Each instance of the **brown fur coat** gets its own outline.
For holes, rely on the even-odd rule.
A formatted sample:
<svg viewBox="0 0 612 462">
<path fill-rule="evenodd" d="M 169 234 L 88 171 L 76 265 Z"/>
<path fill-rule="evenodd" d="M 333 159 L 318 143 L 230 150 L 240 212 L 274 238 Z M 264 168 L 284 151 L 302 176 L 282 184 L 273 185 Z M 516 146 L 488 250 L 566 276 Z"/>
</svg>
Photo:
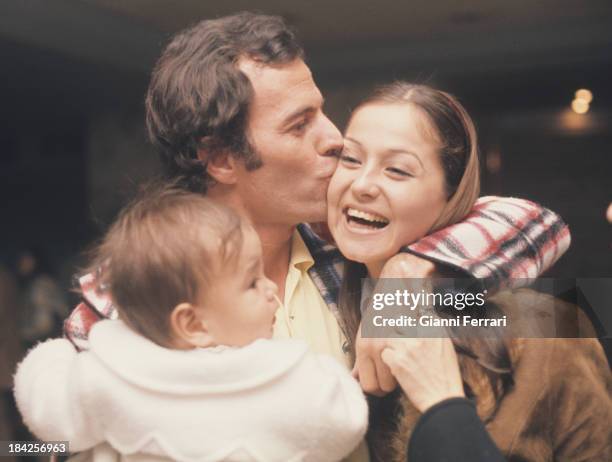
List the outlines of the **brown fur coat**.
<svg viewBox="0 0 612 462">
<path fill-rule="evenodd" d="M 510 461 L 612 461 L 612 376 L 602 348 L 595 338 L 533 339 L 512 340 L 520 353 L 513 363 L 514 384 L 501 400 L 496 411 L 486 422 L 486 427 L 496 444 Z M 407 445 L 412 431 L 420 415 L 400 390 L 382 399 L 372 401 L 369 439 L 372 461 L 389 462 L 406 462 Z M 556 303 L 552 312 L 549 297 L 522 290 L 497 297 L 497 305 L 505 312 L 510 312 L 517 303 L 525 307 L 526 297 L 533 307 L 543 301 L 547 307 L 533 310 L 534 315 L 541 318 L 555 314 L 558 322 L 567 324 L 567 317 L 576 317 L 576 310 Z M 440 443 L 444 444 L 444 435 L 440 435 Z"/>
</svg>

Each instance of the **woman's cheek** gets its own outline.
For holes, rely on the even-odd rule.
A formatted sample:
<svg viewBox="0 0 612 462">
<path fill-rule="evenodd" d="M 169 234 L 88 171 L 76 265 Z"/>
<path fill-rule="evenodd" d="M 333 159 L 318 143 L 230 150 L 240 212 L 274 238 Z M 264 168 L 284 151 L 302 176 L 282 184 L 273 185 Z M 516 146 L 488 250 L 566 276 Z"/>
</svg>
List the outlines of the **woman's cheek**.
<svg viewBox="0 0 612 462">
<path fill-rule="evenodd" d="M 328 207 L 332 208 L 338 206 L 343 192 L 347 187 L 347 183 L 350 184 L 350 179 L 346 173 L 346 169 L 344 169 L 340 166 L 338 166 L 330 181 L 328 188 Z"/>
<path fill-rule="evenodd" d="M 399 183 L 390 191 L 388 195 L 393 197 L 392 202 L 392 212 L 394 224 L 394 234 L 397 240 L 394 244 L 398 244 L 401 246 L 411 243 L 425 236 L 437 216 L 437 207 L 430 191 L 418 184 L 418 180 L 410 180 L 403 183 Z"/>
<path fill-rule="evenodd" d="M 327 201 L 328 211 L 328 224 L 332 227 L 336 222 L 339 211 L 338 212 L 339 200 L 339 193 L 338 191 L 336 173 L 332 177 L 332 178 L 328 187 Z"/>
<path fill-rule="evenodd" d="M 328 202 L 328 206 L 331 206 L 336 196 L 336 192 L 337 186 L 336 186 L 338 178 L 338 171 L 339 167 L 337 167 L 335 171 L 330 180 L 330 182 L 328 186 L 327 198 Z"/>
</svg>

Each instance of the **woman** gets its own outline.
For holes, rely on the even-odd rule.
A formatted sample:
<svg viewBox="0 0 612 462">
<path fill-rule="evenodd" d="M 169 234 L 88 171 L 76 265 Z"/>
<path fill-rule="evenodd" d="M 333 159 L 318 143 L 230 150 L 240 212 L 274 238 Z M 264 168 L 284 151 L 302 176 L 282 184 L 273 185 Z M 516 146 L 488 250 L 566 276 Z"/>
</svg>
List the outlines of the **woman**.
<svg viewBox="0 0 612 462">
<path fill-rule="evenodd" d="M 341 293 L 340 308 L 349 338 L 355 338 L 360 322 L 360 279 L 366 276 L 378 278 L 385 263 L 404 246 L 434 231 L 463 219 L 474 205 L 479 193 L 478 154 L 476 132 L 468 114 L 453 96 L 427 87 L 399 82 L 383 87 L 354 111 L 346 132 L 345 146 L 328 192 L 329 228 L 343 254 L 353 262 L 347 268 Z M 600 347 L 595 339 L 554 339 L 508 340 L 498 337 L 483 339 L 465 337 L 451 339 L 457 354 L 463 387 L 456 395 L 464 394 L 474 401 L 478 413 L 496 444 L 510 460 L 610 460 L 612 405 L 610 398 L 612 382 L 607 364 Z M 374 405 L 370 442 L 373 459 L 386 462 L 406 460 L 406 444 L 424 407 L 413 403 L 396 393 Z M 383 355 L 408 397 L 410 385 L 404 376 L 397 348 Z M 510 298 L 502 296 L 496 303 L 503 312 L 511 312 L 522 298 L 535 296 L 523 290 Z"/>
</svg>

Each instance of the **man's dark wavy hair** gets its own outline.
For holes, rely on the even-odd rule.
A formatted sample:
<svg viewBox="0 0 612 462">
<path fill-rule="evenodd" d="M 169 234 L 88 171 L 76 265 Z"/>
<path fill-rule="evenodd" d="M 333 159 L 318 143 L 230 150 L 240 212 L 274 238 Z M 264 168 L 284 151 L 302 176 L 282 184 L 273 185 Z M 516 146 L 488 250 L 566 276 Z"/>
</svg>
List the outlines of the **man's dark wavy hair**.
<svg viewBox="0 0 612 462">
<path fill-rule="evenodd" d="M 285 64 L 303 57 L 303 51 L 294 34 L 281 17 L 245 12 L 212 20 L 204 20 L 174 36 L 164 50 L 153 71 L 146 97 L 146 123 L 150 140 L 160 152 L 167 177 L 181 179 L 182 186 L 192 191 L 205 193 L 213 181 L 206 171 L 206 163 L 199 160 L 197 154 L 198 148 L 208 151 L 208 159 L 220 152 L 228 151 L 245 163 L 247 170 L 261 167 L 261 161 L 248 139 L 246 131 L 248 114 L 254 91 L 249 78 L 237 68 L 237 61 L 244 57 L 269 65 Z"/>
</svg>

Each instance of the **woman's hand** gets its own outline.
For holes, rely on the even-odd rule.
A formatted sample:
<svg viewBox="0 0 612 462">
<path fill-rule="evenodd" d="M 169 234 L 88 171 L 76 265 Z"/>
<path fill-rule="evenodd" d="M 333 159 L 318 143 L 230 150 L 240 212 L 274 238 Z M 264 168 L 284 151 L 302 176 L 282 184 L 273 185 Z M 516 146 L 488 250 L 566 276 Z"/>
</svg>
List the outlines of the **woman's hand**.
<svg viewBox="0 0 612 462">
<path fill-rule="evenodd" d="M 387 346 L 382 353 L 382 360 L 387 365 L 405 393 L 417 409 L 423 413 L 433 405 L 449 398 L 465 396 L 464 392 L 456 353 L 449 338 L 399 338 L 386 340 Z"/>
<path fill-rule="evenodd" d="M 390 339 L 378 338 L 361 338 L 361 326 L 359 327 L 355 344 L 356 359 L 352 374 L 359 382 L 364 392 L 375 396 L 383 396 L 391 392 L 397 387 L 398 383 L 389 368 L 382 359 L 382 352 L 389 346 L 387 342 Z"/>
<path fill-rule="evenodd" d="M 360 383 L 364 392 L 381 397 L 397 388 L 397 382 L 390 369 L 383 361 L 381 355 L 384 349 L 388 347 L 388 341 L 393 339 L 377 338 L 362 338 L 360 325 L 355 342 L 356 358 L 353 375 Z M 388 260 L 384 266 L 380 275 L 379 279 L 390 278 L 422 279 L 432 277 L 436 268 L 432 262 L 408 253 L 400 253 Z"/>
</svg>

